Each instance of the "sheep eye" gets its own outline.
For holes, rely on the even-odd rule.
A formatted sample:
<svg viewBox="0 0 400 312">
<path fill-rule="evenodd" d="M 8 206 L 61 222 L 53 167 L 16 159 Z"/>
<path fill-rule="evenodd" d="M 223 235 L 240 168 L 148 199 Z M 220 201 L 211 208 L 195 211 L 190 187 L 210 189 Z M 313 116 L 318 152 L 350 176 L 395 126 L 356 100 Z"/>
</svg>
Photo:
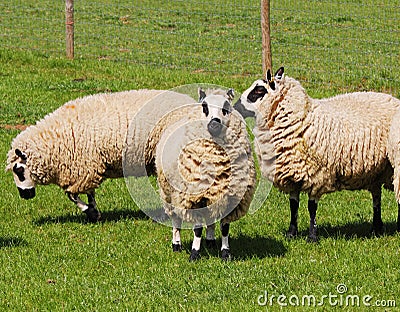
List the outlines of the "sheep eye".
<svg viewBox="0 0 400 312">
<path fill-rule="evenodd" d="M 202 103 L 203 113 L 205 114 L 206 118 L 209 114 L 208 104 L 205 102 Z"/>
<path fill-rule="evenodd" d="M 260 98 L 264 96 L 264 95 L 268 93 L 267 89 L 263 86 L 256 86 L 249 94 L 247 98 L 249 102 L 255 103 L 253 102 L 255 102 Z"/>
<path fill-rule="evenodd" d="M 226 101 L 226 103 L 225 101 L 222 109 L 222 112 L 224 116 L 230 113 L 231 111 L 231 107 L 229 103 L 229 102 Z"/>
<path fill-rule="evenodd" d="M 265 95 L 263 94 L 267 93 L 267 89 L 263 86 L 257 86 L 254 90 L 256 94 L 261 94 Z"/>
</svg>

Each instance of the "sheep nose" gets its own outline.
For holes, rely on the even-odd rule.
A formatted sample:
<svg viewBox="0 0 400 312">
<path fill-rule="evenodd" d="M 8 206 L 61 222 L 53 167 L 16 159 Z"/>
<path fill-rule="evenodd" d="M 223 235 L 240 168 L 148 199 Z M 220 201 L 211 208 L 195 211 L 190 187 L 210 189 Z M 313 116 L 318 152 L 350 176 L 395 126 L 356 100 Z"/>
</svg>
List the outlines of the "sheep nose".
<svg viewBox="0 0 400 312">
<path fill-rule="evenodd" d="M 34 197 L 35 197 L 35 188 L 28 188 L 24 189 L 19 187 L 17 187 L 19 192 L 20 197 L 24 199 L 30 199 Z"/>
<path fill-rule="evenodd" d="M 208 124 L 207 128 L 208 128 L 209 133 L 213 136 L 218 136 L 221 132 L 222 128 L 222 124 L 220 119 L 218 118 L 213 118 Z"/>
</svg>

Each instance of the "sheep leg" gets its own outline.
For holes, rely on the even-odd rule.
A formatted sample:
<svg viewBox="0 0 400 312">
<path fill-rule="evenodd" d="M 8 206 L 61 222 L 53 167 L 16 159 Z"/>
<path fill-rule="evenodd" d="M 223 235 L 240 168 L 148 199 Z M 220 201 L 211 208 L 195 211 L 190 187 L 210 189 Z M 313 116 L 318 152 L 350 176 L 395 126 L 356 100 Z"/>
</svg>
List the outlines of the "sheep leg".
<svg viewBox="0 0 400 312">
<path fill-rule="evenodd" d="M 289 228 L 286 235 L 287 238 L 294 238 L 298 233 L 298 216 L 299 202 L 299 198 L 300 194 L 298 193 L 294 193 L 290 195 L 290 203 L 291 219 Z"/>
<path fill-rule="evenodd" d="M 308 208 L 310 219 L 310 224 L 309 231 L 308 242 L 317 242 L 318 238 L 317 237 L 317 229 L 316 218 L 317 206 L 318 204 L 316 199 L 309 199 L 308 202 Z"/>
<path fill-rule="evenodd" d="M 199 259 L 200 259 L 201 255 L 200 254 L 200 249 L 202 230 L 203 229 L 202 225 L 195 225 L 193 232 L 194 232 L 194 237 L 192 245 L 192 248 L 190 256 L 189 261 L 195 261 Z"/>
<path fill-rule="evenodd" d="M 373 227 L 372 231 L 375 235 L 380 236 L 383 232 L 383 222 L 381 216 L 381 188 L 379 185 L 379 188 L 374 189 L 376 190 L 371 190 L 372 197 L 373 201 Z"/>
<path fill-rule="evenodd" d="M 182 251 L 181 240 L 180 234 L 181 224 L 182 223 L 181 219 L 175 216 L 175 218 L 173 215 L 172 219 L 172 223 L 173 227 L 172 232 L 172 248 L 173 252 L 178 252 Z"/>
<path fill-rule="evenodd" d="M 78 208 L 87 215 L 89 221 L 94 223 L 100 220 L 100 214 L 96 208 L 96 205 L 94 191 L 91 192 L 87 194 L 88 198 L 89 204 L 87 204 L 82 200 L 80 199 L 79 195 L 75 193 L 73 194 L 67 191 L 67 195 L 70 200 L 76 204 Z"/>
<path fill-rule="evenodd" d="M 87 209 L 82 212 L 86 213 L 87 217 L 88 217 L 89 221 L 94 223 L 100 220 L 101 219 L 101 215 L 99 211 L 97 209 L 97 205 L 95 199 L 95 192 L 93 191 L 91 191 L 87 193 L 88 203 L 88 209 Z"/>
<path fill-rule="evenodd" d="M 231 259 L 231 256 L 229 247 L 229 243 L 228 239 L 229 237 L 229 233 L 230 223 L 222 223 L 222 220 L 220 225 L 221 229 L 222 242 L 221 251 L 221 256 L 222 260 L 226 261 Z"/>
<path fill-rule="evenodd" d="M 206 229 L 206 245 L 208 249 L 215 249 L 216 247 L 215 230 L 215 223 L 208 225 Z"/>
</svg>

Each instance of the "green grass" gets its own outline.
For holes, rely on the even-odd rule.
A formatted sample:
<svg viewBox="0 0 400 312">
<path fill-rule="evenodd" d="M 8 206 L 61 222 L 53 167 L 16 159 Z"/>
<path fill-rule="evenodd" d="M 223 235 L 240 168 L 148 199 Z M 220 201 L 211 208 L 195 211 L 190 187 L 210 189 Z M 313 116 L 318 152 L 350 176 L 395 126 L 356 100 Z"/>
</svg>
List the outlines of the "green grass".
<svg viewBox="0 0 400 312">
<path fill-rule="evenodd" d="M 234 260 L 228 263 L 221 262 L 216 251 L 202 250 L 202 259 L 197 263 L 188 263 L 192 232 L 187 230 L 182 231 L 184 251 L 175 255 L 171 249 L 171 229 L 149 220 L 134 204 L 122 179 L 106 181 L 97 191 L 97 199 L 104 221 L 95 225 L 86 223 L 84 217 L 57 186 L 38 186 L 36 198 L 28 201 L 20 199 L 10 174 L 0 169 L 0 265 L 2 272 L 0 279 L 0 311 L 270 311 L 281 310 L 276 298 L 273 305 L 259 306 L 256 301 L 264 294 L 290 297 L 312 295 L 319 299 L 330 294 L 337 294 L 336 285 L 345 284 L 349 290 L 344 294 L 373 297 L 370 303 L 375 304 L 377 300 L 398 300 L 400 277 L 399 236 L 396 232 L 397 207 L 393 193 L 384 190 L 382 202 L 383 218 L 387 230 L 382 237 L 371 237 L 372 204 L 369 192 L 343 192 L 327 195 L 320 201 L 317 218 L 320 238 L 319 244 L 307 244 L 308 215 L 305 195 L 301 199 L 299 217 L 300 237 L 289 242 L 284 235 L 289 223 L 288 197 L 273 189 L 263 207 L 232 224 L 230 242 Z M 93 57 L 84 54 L 71 62 L 54 52 L 4 47 L 0 51 L 0 163 L 2 168 L 12 139 L 19 133 L 10 126 L 33 123 L 69 100 L 93 93 L 155 87 L 162 89 L 193 83 L 211 83 L 235 88 L 239 94 L 259 76 L 259 49 L 252 50 L 245 54 L 232 52 L 235 56 L 233 61 L 243 67 L 236 74 L 229 69 L 229 60 L 222 68 L 222 72 L 196 70 L 202 65 L 208 67 L 222 56 L 218 53 L 198 51 L 200 58 L 205 52 L 210 63 L 202 63 L 196 57 L 173 68 L 159 65 L 150 65 L 99 58 L 102 50 L 91 50 Z M 302 79 L 310 94 L 320 97 L 352 90 L 391 90 L 396 95 L 400 94 L 398 75 L 399 61 L 396 47 L 381 45 L 379 56 L 372 59 L 370 52 L 360 56 L 358 49 L 366 50 L 375 32 L 357 32 L 359 25 L 397 30 L 399 23 L 386 17 L 391 13 L 365 5 L 356 15 L 348 10 L 352 8 L 332 6 L 339 14 L 324 16 L 309 13 L 311 7 L 328 5 L 323 1 L 310 1 L 299 3 L 284 1 L 279 11 L 274 0 L 274 64 L 286 66 L 288 75 Z M 334 53 L 334 46 L 341 46 L 339 38 L 330 38 L 330 31 L 311 26 L 333 22 L 344 28 L 339 36 L 358 37 L 361 41 L 344 57 L 341 52 Z M 170 28 L 177 32 L 186 30 L 179 22 L 185 22 L 184 17 L 169 10 L 162 13 L 166 20 L 152 25 L 152 31 Z M 127 25 L 118 18 L 126 12 L 104 13 L 97 8 L 98 19 L 119 27 L 134 26 L 132 11 Z M 221 35 L 220 31 L 229 29 L 238 36 L 247 36 L 237 28 L 225 27 L 230 21 L 217 19 L 212 26 L 203 26 L 203 33 Z M 312 44 L 327 48 L 333 60 L 306 50 L 304 46 Z M 25 35 L 21 41 L 29 40 L 29 24 L 21 18 L 21 27 L 15 29 L 16 37 Z M 30 16 L 41 14 L 29 0 Z M 338 310 L 326 301 L 321 310 Z M 256 60 L 248 75 L 246 70 L 249 59 Z M 345 310 L 366 310 L 362 304 Z M 192 38 L 184 35 L 187 45 L 192 44 Z M 226 6 L 216 6 L 216 13 L 223 11 Z M 36 32 L 36 36 L 49 36 L 47 32 Z M 146 13 L 137 17 L 145 24 Z M 206 1 L 208 15 L 213 3 Z M 384 308 L 373 307 L 368 310 L 384 311 Z M 372 22 L 359 16 L 371 16 Z M 300 306 L 295 309 L 302 311 L 308 308 Z M 380 70 L 392 66 L 392 71 Z"/>
</svg>

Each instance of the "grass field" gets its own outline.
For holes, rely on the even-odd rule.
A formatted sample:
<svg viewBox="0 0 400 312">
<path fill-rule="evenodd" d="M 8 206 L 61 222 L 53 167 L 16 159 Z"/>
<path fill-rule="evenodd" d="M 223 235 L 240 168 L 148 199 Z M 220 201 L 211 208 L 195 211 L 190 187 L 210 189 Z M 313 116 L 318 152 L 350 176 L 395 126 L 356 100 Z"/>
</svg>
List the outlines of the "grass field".
<svg viewBox="0 0 400 312">
<path fill-rule="evenodd" d="M 234 261 L 223 263 L 216 252 L 202 249 L 202 259 L 196 263 L 188 263 L 192 234 L 190 230 L 182 231 L 184 250 L 181 254 L 171 253 L 171 229 L 151 221 L 135 206 L 122 179 L 106 181 L 97 192 L 97 200 L 104 219 L 100 224 L 87 224 L 84 217 L 66 197 L 61 189 L 54 186 L 38 186 L 36 198 L 28 201 L 20 199 L 11 174 L 0 170 L 0 268 L 0 310 L 5 311 L 273 311 L 285 308 L 301 311 L 318 309 L 307 305 L 313 295 L 320 310 L 335 310 L 341 308 L 351 311 L 364 310 L 369 303 L 371 311 L 397 310 L 392 305 L 400 305 L 400 238 L 396 231 L 397 206 L 392 192 L 383 191 L 382 208 L 386 234 L 379 238 L 371 235 L 372 205 L 369 192 L 343 192 L 327 195 L 320 202 L 317 218 L 320 238 L 319 244 L 307 244 L 308 216 L 305 196 L 301 198 L 299 221 L 300 237 L 289 241 L 284 237 L 289 221 L 288 197 L 273 188 L 263 208 L 232 224 L 230 242 Z M 142 88 L 166 89 L 189 83 L 211 83 L 235 88 L 239 93 L 248 87 L 258 75 L 228 74 L 192 70 L 197 66 L 195 57 L 191 66 L 175 68 L 84 58 L 69 61 L 55 54 L 23 49 L 1 48 L 0 53 L 0 163 L 3 168 L 12 137 L 18 134 L 20 126 L 29 125 L 69 100 L 92 93 Z M 274 26 L 279 32 L 279 39 L 275 48 L 275 62 L 289 63 L 288 75 L 301 78 L 313 96 L 320 97 L 350 90 L 390 90 L 399 97 L 398 73 L 387 69 L 389 65 L 398 70 L 399 59 L 392 56 L 394 48 L 381 46 L 380 58 L 367 59 L 357 68 L 359 54 L 356 48 L 349 50 L 347 63 L 332 63 L 322 57 L 314 59 L 315 63 L 303 65 L 305 50 L 297 51 L 295 44 L 287 45 L 284 55 L 280 54 L 279 45 L 295 40 L 296 32 L 309 33 L 316 30 L 305 24 L 307 9 L 299 4 L 298 13 L 294 7 L 284 17 L 299 29 L 288 27 L 283 19 L 275 18 Z M 347 35 L 355 36 L 356 25 L 365 21 L 350 16 L 350 12 L 342 11 L 344 18 L 336 20 L 347 27 Z M 341 44 L 320 33 L 318 37 L 304 36 L 304 40 L 315 40 L 322 46 L 333 46 Z M 396 20 L 379 19 L 388 28 L 399 29 Z M 377 12 L 367 4 L 362 13 L 373 18 Z M 374 67 L 383 70 L 370 72 L 364 65 L 370 61 Z M 258 54 L 237 55 L 235 63 Z M 368 32 L 357 34 L 367 43 L 371 40 Z M 325 23 L 322 17 L 308 16 L 311 20 Z M 328 74 L 337 70 L 343 65 L 340 75 Z M 304 66 L 315 70 L 311 73 L 304 72 Z M 319 1 L 309 1 L 315 5 L 324 5 Z M 342 69 L 348 65 L 349 75 Z M 384 55 L 390 55 L 388 62 Z"/>
</svg>

